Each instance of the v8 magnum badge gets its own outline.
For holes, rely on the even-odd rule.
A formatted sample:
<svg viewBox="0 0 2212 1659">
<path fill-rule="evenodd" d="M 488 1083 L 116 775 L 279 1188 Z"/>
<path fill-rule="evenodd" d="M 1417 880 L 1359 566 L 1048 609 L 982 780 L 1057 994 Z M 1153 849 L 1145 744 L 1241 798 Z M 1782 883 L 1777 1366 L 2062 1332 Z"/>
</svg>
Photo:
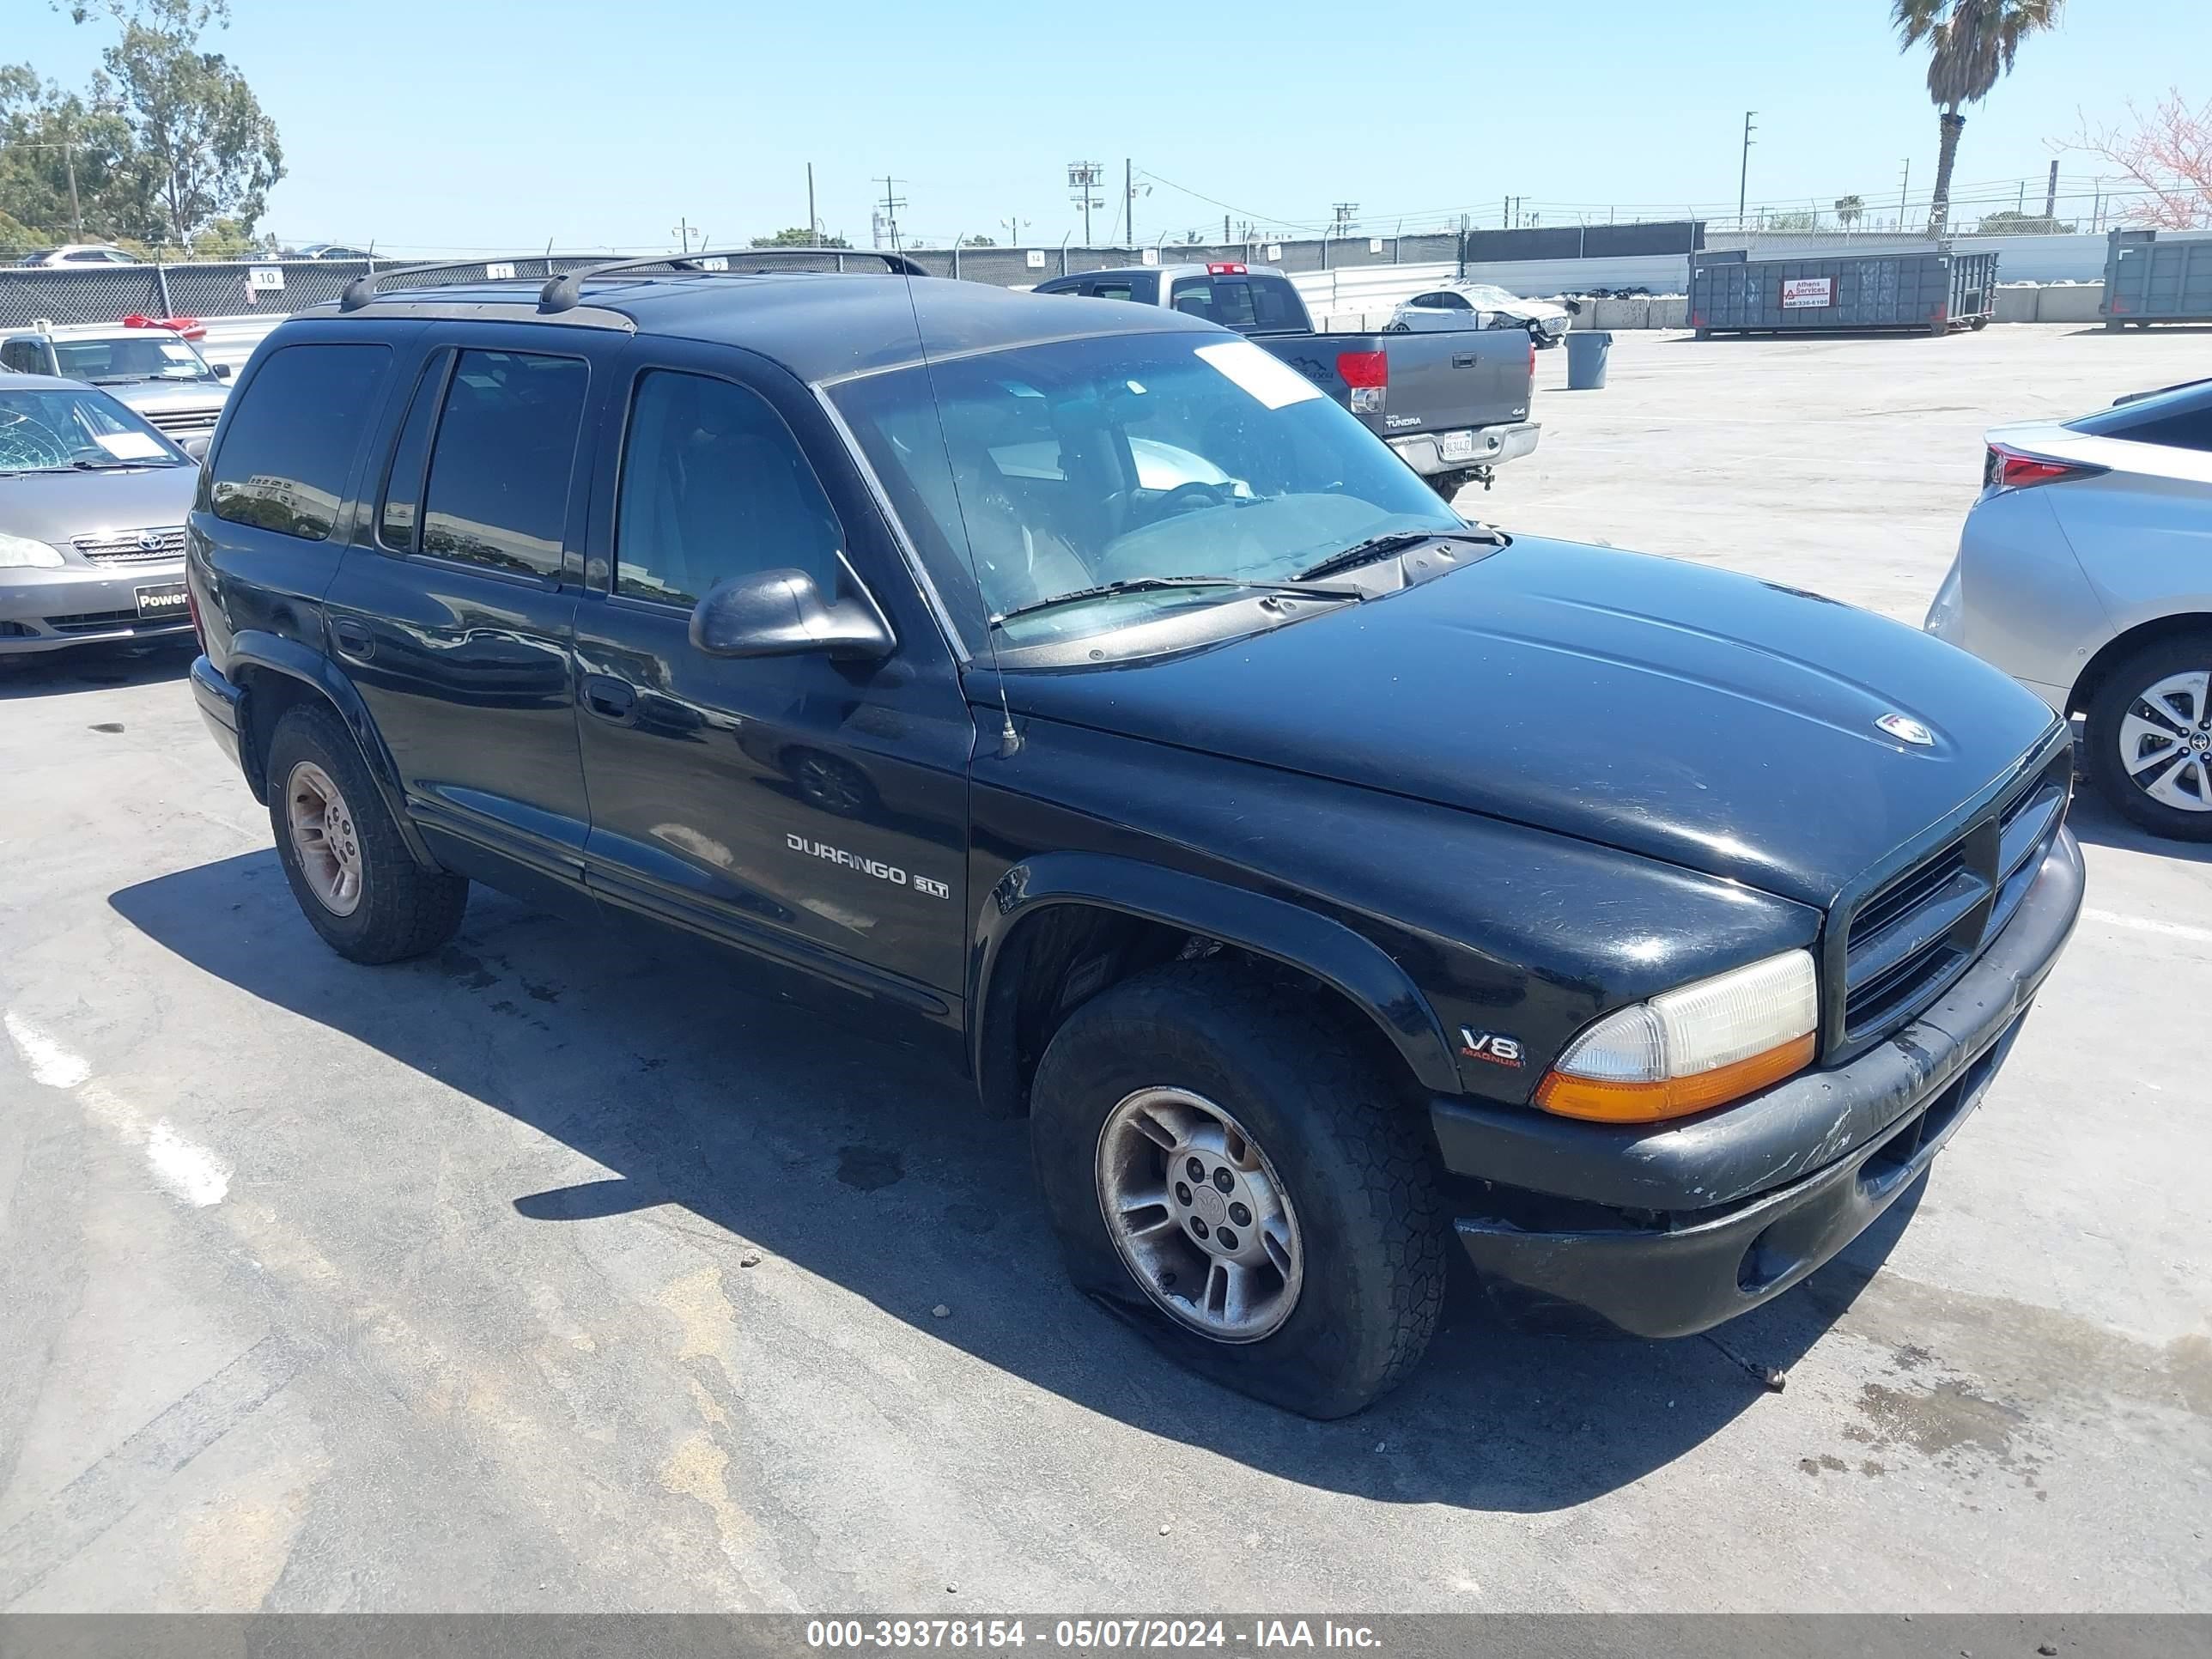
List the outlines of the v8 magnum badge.
<svg viewBox="0 0 2212 1659">
<path fill-rule="evenodd" d="M 865 855 L 857 854 L 794 833 L 787 833 L 787 843 L 789 850 L 854 870 L 894 885 L 909 887 L 923 896 L 940 899 L 950 898 L 950 885 L 921 875 L 911 875 L 902 868 Z"/>
<path fill-rule="evenodd" d="M 1468 1057 L 1514 1069 L 1521 1068 L 1524 1063 L 1523 1047 L 1517 1039 L 1495 1032 L 1479 1032 L 1469 1027 L 1462 1027 L 1461 1034 L 1462 1041 L 1462 1053 Z"/>
</svg>

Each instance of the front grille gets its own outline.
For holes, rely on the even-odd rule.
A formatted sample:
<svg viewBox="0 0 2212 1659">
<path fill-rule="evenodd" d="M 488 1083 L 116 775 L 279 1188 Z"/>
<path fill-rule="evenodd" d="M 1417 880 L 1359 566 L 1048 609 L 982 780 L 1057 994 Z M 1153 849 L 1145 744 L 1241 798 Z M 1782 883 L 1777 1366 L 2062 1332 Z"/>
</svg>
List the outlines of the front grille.
<svg viewBox="0 0 2212 1659">
<path fill-rule="evenodd" d="M 72 634 L 110 631 L 139 621 L 138 613 L 135 609 L 51 617 L 46 619 L 47 625 L 58 633 Z"/>
<path fill-rule="evenodd" d="M 2071 769 L 2070 747 L 2008 796 L 1976 816 L 1952 841 L 1862 899 L 1851 911 L 1845 934 L 1842 1042 L 1852 1047 L 1888 1033 L 1934 1001 L 2010 921 L 2063 820 Z"/>
<path fill-rule="evenodd" d="M 72 543 L 76 551 L 94 564 L 112 567 L 128 567 L 176 562 L 185 556 L 185 531 L 182 526 L 125 531 L 104 535 L 76 537 Z"/>
<path fill-rule="evenodd" d="M 147 412 L 145 417 L 163 432 L 171 435 L 212 431 L 220 418 L 220 410 Z"/>
</svg>

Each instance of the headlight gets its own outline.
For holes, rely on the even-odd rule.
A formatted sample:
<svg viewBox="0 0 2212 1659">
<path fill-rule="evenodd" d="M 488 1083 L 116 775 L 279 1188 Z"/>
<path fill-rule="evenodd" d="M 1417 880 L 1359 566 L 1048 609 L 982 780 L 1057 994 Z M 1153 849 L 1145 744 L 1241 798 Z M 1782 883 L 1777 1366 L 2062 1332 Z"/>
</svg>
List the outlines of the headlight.
<svg viewBox="0 0 2212 1659">
<path fill-rule="evenodd" d="M 60 550 L 46 543 L 25 537 L 0 533 L 0 568 L 59 568 L 64 562 Z"/>
<path fill-rule="evenodd" d="M 1750 1094 L 1800 1070 L 1814 1058 L 1818 1016 L 1815 968 L 1808 952 L 1796 950 L 1707 979 L 1607 1016 L 1585 1030 L 1566 1049 L 1538 1087 L 1536 1103 L 1548 1111 L 1572 1117 L 1613 1122 L 1646 1122 L 1699 1112 Z"/>
</svg>

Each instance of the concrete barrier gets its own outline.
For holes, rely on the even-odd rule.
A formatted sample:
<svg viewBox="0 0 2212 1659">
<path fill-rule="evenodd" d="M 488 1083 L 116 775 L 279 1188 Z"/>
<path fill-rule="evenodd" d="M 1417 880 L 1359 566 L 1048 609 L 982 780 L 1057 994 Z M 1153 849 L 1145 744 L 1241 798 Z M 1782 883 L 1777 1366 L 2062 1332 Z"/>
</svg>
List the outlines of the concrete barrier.
<svg viewBox="0 0 2212 1659">
<path fill-rule="evenodd" d="M 2046 324 L 2091 324 L 2098 322 L 2104 290 L 2103 283 L 2046 285 L 2038 289 L 2036 321 Z"/>
</svg>

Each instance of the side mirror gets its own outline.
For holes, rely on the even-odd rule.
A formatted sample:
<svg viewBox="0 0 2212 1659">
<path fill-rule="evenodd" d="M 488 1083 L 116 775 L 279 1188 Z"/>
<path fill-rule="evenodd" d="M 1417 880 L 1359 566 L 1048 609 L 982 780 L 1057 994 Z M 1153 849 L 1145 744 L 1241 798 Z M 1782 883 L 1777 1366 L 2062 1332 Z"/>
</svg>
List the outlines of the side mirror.
<svg viewBox="0 0 2212 1659">
<path fill-rule="evenodd" d="M 216 378 L 222 380 L 228 380 L 234 376 L 233 366 L 226 362 L 211 365 Z"/>
<path fill-rule="evenodd" d="M 744 574 L 718 584 L 700 600 L 690 617 L 690 638 L 693 647 L 707 655 L 739 659 L 822 653 L 839 660 L 877 660 L 889 655 L 896 647 L 895 636 L 872 600 L 854 596 L 826 602 L 811 575 L 795 568 L 781 568 Z"/>
</svg>

